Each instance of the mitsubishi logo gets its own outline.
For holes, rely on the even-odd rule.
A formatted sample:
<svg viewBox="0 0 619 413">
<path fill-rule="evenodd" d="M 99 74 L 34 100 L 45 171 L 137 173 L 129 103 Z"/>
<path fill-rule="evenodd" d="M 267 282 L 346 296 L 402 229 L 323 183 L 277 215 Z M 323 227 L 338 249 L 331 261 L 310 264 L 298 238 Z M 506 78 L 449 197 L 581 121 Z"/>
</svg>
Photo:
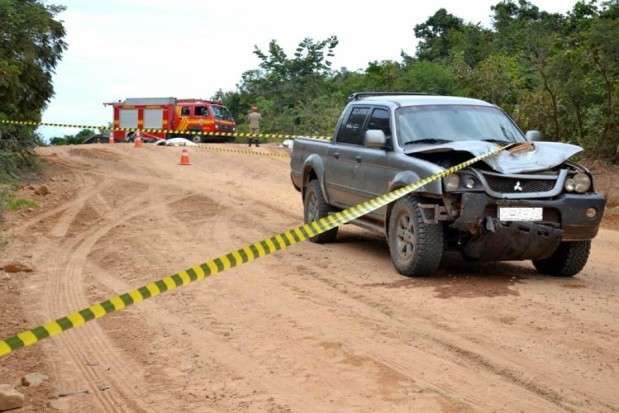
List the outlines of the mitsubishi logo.
<svg viewBox="0 0 619 413">
<path fill-rule="evenodd" d="M 517 191 L 522 192 L 523 190 L 522 186 L 521 185 L 520 181 L 517 181 L 514 187 L 514 191 Z"/>
</svg>

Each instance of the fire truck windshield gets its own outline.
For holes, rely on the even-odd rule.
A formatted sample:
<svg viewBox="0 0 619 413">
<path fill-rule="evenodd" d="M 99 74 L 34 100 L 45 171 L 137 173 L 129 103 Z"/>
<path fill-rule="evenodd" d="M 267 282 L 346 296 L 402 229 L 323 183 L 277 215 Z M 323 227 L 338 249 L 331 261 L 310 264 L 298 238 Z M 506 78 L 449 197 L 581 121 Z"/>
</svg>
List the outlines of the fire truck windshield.
<svg viewBox="0 0 619 413">
<path fill-rule="evenodd" d="M 231 114 L 227 108 L 220 106 L 212 105 L 211 107 L 217 119 L 229 120 L 233 119 Z"/>
</svg>

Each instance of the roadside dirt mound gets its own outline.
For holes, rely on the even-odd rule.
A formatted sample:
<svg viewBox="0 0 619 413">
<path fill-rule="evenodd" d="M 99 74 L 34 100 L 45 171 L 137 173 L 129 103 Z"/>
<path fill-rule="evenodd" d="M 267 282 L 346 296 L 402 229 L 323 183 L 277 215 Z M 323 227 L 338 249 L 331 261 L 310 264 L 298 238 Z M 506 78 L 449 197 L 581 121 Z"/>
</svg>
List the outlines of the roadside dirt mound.
<svg viewBox="0 0 619 413">
<path fill-rule="evenodd" d="M 598 160 L 599 161 L 585 162 L 588 166 L 594 176 L 597 187 L 596 189 L 602 192 L 606 195 L 609 207 L 615 207 L 619 206 L 619 166 Z"/>
<path fill-rule="evenodd" d="M 115 162 L 120 161 L 121 157 L 116 153 L 106 149 L 100 148 L 72 148 L 68 150 L 70 155 L 93 159 L 103 160 Z"/>
</svg>

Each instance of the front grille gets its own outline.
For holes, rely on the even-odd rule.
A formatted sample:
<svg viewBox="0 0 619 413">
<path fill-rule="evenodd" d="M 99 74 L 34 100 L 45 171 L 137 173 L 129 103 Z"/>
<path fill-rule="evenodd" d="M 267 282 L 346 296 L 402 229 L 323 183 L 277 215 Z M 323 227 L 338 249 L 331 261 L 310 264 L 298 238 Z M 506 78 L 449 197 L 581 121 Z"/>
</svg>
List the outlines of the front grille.
<svg viewBox="0 0 619 413">
<path fill-rule="evenodd" d="M 556 181 L 555 179 L 521 179 L 510 177 L 502 177 L 491 175 L 485 175 L 485 178 L 490 189 L 496 192 L 503 193 L 521 193 L 544 192 L 550 191 L 555 187 Z"/>
</svg>

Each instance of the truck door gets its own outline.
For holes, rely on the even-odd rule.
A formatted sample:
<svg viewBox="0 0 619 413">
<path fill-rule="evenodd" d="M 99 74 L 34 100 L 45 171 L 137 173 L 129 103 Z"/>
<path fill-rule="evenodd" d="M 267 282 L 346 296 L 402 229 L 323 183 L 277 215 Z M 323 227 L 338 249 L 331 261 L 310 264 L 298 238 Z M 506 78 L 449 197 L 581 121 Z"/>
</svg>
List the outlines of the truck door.
<svg viewBox="0 0 619 413">
<path fill-rule="evenodd" d="M 334 144 L 330 145 L 326 160 L 325 185 L 330 202 L 337 206 L 346 207 L 356 204 L 360 201 L 361 195 L 355 187 L 355 176 L 359 173 L 360 157 L 358 151 L 363 148 L 365 125 L 371 109 L 366 106 L 353 106 L 340 126 Z"/>
<path fill-rule="evenodd" d="M 360 163 L 361 167 L 359 173 L 355 175 L 355 180 L 354 185 L 362 194 L 363 199 L 366 200 L 388 192 L 389 183 L 397 173 L 396 162 L 392 159 L 395 155 L 392 149 L 393 145 L 392 140 L 392 131 L 390 115 L 390 111 L 386 108 L 377 107 L 372 109 L 367 125 L 364 131 L 371 129 L 375 129 L 382 130 L 387 138 L 387 146 L 383 149 L 371 148 L 363 147 L 359 152 L 361 159 Z M 375 211 L 370 214 L 376 218 L 384 217 L 386 206 Z"/>
<path fill-rule="evenodd" d="M 177 122 L 176 130 L 180 131 L 184 131 L 188 129 L 190 119 L 192 115 L 192 106 L 186 105 L 176 107 L 177 114 L 178 124 Z"/>
</svg>

